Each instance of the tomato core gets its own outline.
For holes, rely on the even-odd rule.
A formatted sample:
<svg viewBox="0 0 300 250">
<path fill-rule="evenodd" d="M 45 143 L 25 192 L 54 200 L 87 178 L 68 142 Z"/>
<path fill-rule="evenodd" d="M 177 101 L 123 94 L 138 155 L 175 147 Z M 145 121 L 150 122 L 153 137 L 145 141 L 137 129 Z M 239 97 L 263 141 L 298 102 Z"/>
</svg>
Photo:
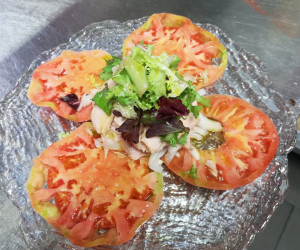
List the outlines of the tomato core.
<svg viewBox="0 0 300 250">
<path fill-rule="evenodd" d="M 210 131 L 206 136 L 204 136 L 202 140 L 198 140 L 194 138 L 191 139 L 191 142 L 194 147 L 201 150 L 212 150 L 217 148 L 226 142 L 225 141 L 224 133 L 223 131 L 217 132 Z"/>
</svg>

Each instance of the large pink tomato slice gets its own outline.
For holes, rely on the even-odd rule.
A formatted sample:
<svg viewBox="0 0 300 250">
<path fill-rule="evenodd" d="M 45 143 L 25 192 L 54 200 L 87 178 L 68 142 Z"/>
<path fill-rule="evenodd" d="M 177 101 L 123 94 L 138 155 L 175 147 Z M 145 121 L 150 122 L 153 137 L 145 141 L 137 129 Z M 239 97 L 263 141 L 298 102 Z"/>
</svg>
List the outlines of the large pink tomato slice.
<svg viewBox="0 0 300 250">
<path fill-rule="evenodd" d="M 104 67 L 106 66 L 106 60 L 111 59 L 111 56 L 106 52 L 102 50 L 92 50 L 90 51 L 75 52 L 71 51 L 64 51 L 57 57 L 41 65 L 34 71 L 28 91 L 28 97 L 35 105 L 51 107 L 57 114 L 67 119 L 80 122 L 90 120 L 92 105 L 87 106 L 78 111 L 76 110 L 84 94 L 89 94 L 92 88 L 96 88 L 92 85 L 92 81 L 103 84 L 100 80 L 99 75 Z M 70 102 L 63 101 L 65 98 L 69 98 Z"/>
<path fill-rule="evenodd" d="M 135 161 L 116 151 L 107 152 L 94 146 L 94 140 L 99 136 L 94 130 L 91 123 L 85 123 L 75 130 L 68 136 L 50 146 L 36 159 L 27 184 L 28 193 L 33 207 L 39 214 L 73 243 L 80 246 L 89 247 L 100 245 L 117 245 L 126 242 L 132 238 L 140 225 L 151 217 L 159 206 L 163 196 L 163 184 L 161 174 L 148 171 L 148 158 L 145 157 Z"/>
<path fill-rule="evenodd" d="M 210 108 L 204 108 L 201 112 L 209 118 L 219 121 L 223 127 L 224 143 L 214 149 L 208 150 L 202 150 L 198 149 L 200 160 L 196 161 L 186 149 L 180 149 L 180 156 L 175 157 L 170 163 L 166 163 L 169 169 L 186 181 L 194 185 L 212 189 L 218 189 L 222 190 L 235 188 L 249 183 L 253 181 L 263 173 L 275 156 L 279 140 L 277 131 L 274 125 L 268 116 L 260 110 L 243 100 L 238 98 L 225 95 L 214 95 L 205 97 L 210 100 Z"/>
<path fill-rule="evenodd" d="M 194 83 L 198 89 L 207 86 L 212 85 L 216 80 L 222 76 L 227 64 L 227 53 L 226 49 L 215 36 L 206 30 L 195 25 L 189 19 L 184 17 L 166 13 L 153 14 L 147 21 L 146 23 L 129 35 L 124 42 L 123 49 L 123 56 L 129 53 L 131 47 L 142 42 L 154 45 L 153 55 L 158 55 L 163 52 L 170 54 L 175 54 L 182 59 L 178 66 L 179 73 L 183 75 L 187 74 L 195 77 Z"/>
</svg>

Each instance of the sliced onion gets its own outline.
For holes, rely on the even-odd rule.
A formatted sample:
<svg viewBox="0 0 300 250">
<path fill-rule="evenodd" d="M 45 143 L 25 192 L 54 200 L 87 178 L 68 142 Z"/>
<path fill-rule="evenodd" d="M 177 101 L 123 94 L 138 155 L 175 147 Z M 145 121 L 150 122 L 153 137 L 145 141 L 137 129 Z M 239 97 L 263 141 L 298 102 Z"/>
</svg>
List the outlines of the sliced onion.
<svg viewBox="0 0 300 250">
<path fill-rule="evenodd" d="M 116 141 L 113 139 L 111 139 L 103 137 L 103 141 L 102 144 L 104 148 L 107 148 L 113 150 L 121 150 L 121 147 L 118 141 Z"/>
<path fill-rule="evenodd" d="M 151 155 L 149 159 L 149 168 L 154 171 L 157 172 L 162 173 L 163 169 L 162 165 L 163 161 L 160 158 L 164 155 L 167 150 L 167 148 L 164 148 L 164 149 Z"/>
<path fill-rule="evenodd" d="M 209 170 L 213 176 L 214 175 L 216 177 L 218 177 L 218 172 L 216 166 L 212 160 L 207 160 L 206 162 L 206 166 L 210 169 Z"/>
<path fill-rule="evenodd" d="M 195 82 L 196 80 L 196 78 L 192 75 L 189 73 L 185 73 L 184 72 L 183 77 L 185 81 L 190 81 Z"/>
<path fill-rule="evenodd" d="M 201 128 L 197 126 L 193 128 L 194 129 L 190 131 L 190 138 L 191 138 L 195 139 L 199 141 L 203 139 L 204 136 L 208 134 L 208 131 Z"/>
<path fill-rule="evenodd" d="M 203 89 L 199 89 L 198 92 L 199 95 L 204 96 L 207 94 L 206 90 L 202 88 Z"/>
<path fill-rule="evenodd" d="M 94 140 L 95 146 L 98 148 L 102 148 L 103 146 L 105 153 L 105 159 L 107 155 L 109 150 L 121 150 L 122 148 L 119 142 L 116 138 L 108 138 L 104 136 L 101 136 L 103 137 Z"/>
<path fill-rule="evenodd" d="M 197 125 L 201 128 L 205 130 L 212 131 L 220 132 L 223 129 L 221 123 L 220 123 L 217 121 L 212 120 L 206 117 L 200 113 L 199 116 L 199 121 Z"/>
<path fill-rule="evenodd" d="M 108 116 L 102 109 L 95 105 L 94 105 L 93 109 L 91 113 L 91 119 L 94 127 L 97 132 L 98 133 L 103 134 L 107 131 L 108 131 L 111 126 L 114 116 L 115 115 L 112 115 Z"/>
<path fill-rule="evenodd" d="M 168 150 L 165 156 L 165 159 L 167 163 L 170 163 L 177 153 L 182 147 L 183 146 L 178 144 L 177 146 L 173 147 L 174 146 L 170 146 L 169 145 Z"/>
<path fill-rule="evenodd" d="M 193 147 L 192 146 L 190 152 L 193 158 L 198 161 L 200 160 L 200 155 L 197 149 Z"/>
<path fill-rule="evenodd" d="M 102 147 L 102 143 L 101 138 L 96 139 L 94 141 L 94 145 L 95 143 L 96 148 L 101 148 Z"/>
</svg>

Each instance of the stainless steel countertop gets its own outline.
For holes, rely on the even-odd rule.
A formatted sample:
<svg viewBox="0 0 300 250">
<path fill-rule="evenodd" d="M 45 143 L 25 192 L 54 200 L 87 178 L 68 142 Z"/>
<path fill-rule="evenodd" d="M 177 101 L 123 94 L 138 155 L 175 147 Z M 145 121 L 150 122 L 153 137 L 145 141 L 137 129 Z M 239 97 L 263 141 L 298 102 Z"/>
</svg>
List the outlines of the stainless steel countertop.
<svg viewBox="0 0 300 250">
<path fill-rule="evenodd" d="M 294 100 L 296 105 L 300 110 L 300 0 L 226 0 L 197 1 L 193 0 L 159 0 L 155 1 L 147 0 L 142 1 L 134 0 L 112 0 L 108 1 L 100 0 L 20 0 L 16 1 L 9 0 L 0 2 L 0 40 L 1 44 L 0 53 L 0 100 L 15 86 L 18 79 L 25 72 L 32 60 L 42 52 L 67 41 L 69 37 L 91 23 L 111 19 L 123 21 L 153 14 L 159 12 L 168 12 L 186 16 L 196 22 L 216 24 L 244 49 L 260 57 L 265 64 L 273 82 L 273 88 L 284 95 L 287 101 Z M 17 222 L 18 212 L 1 190 L 0 195 L 0 235 L 1 249 L 23 249 L 27 248 L 21 237 L 15 237 L 19 234 Z"/>
</svg>

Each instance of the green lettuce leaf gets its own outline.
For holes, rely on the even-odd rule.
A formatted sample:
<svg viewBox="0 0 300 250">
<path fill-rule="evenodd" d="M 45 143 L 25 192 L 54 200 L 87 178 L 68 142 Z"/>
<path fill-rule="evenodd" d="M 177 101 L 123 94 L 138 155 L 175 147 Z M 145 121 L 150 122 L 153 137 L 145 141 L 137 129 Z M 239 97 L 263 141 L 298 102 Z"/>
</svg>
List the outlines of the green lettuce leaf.
<svg viewBox="0 0 300 250">
<path fill-rule="evenodd" d="M 92 100 L 96 103 L 96 105 L 100 107 L 107 115 L 111 115 L 111 113 L 113 106 L 112 104 L 114 100 L 114 97 L 112 97 L 109 95 L 108 94 L 109 90 L 107 86 L 106 84 L 106 86 L 102 91 L 97 93 Z"/>
<path fill-rule="evenodd" d="M 193 113 L 194 117 L 197 118 L 202 107 L 205 106 L 208 107 L 209 105 L 209 99 L 207 99 L 204 97 L 199 95 L 194 85 L 190 84 L 182 93 L 178 98 L 181 100 L 183 104 L 187 107 L 189 111 Z M 195 101 L 202 104 L 203 106 L 199 106 L 197 103 L 197 106 L 193 106 L 192 103 Z"/>
<path fill-rule="evenodd" d="M 178 145 L 179 144 L 183 145 L 186 144 L 187 138 L 189 133 L 188 132 L 184 132 L 182 135 L 182 132 L 174 132 L 169 134 L 160 136 L 161 140 L 165 142 L 167 142 L 172 146 L 174 147 Z M 179 134 L 181 134 L 180 138 L 179 135 Z"/>
<path fill-rule="evenodd" d="M 117 57 L 113 56 L 112 56 L 113 58 L 112 59 L 107 61 L 106 59 L 107 64 L 103 69 L 102 73 L 100 75 L 100 79 L 105 81 L 112 78 L 112 68 L 115 66 L 119 65 L 121 63 L 121 59 Z"/>
<path fill-rule="evenodd" d="M 168 67 L 174 60 L 178 60 L 176 56 L 169 56 L 165 53 L 163 53 L 159 56 L 155 58 L 152 57 L 148 54 L 142 49 L 138 47 L 134 47 L 131 49 L 132 53 L 132 58 L 141 64 L 145 65 L 150 72 L 155 69 L 161 71 L 165 74 L 168 79 L 167 81 L 166 79 L 168 96 L 171 97 L 175 97 L 180 95 L 188 85 L 184 80 L 179 79 L 176 75 L 175 71 L 174 71 Z M 155 85 L 153 86 L 159 88 L 161 87 L 160 81 L 155 84 L 155 82 L 154 78 L 152 81 L 151 76 L 148 78 L 151 83 Z"/>
</svg>

